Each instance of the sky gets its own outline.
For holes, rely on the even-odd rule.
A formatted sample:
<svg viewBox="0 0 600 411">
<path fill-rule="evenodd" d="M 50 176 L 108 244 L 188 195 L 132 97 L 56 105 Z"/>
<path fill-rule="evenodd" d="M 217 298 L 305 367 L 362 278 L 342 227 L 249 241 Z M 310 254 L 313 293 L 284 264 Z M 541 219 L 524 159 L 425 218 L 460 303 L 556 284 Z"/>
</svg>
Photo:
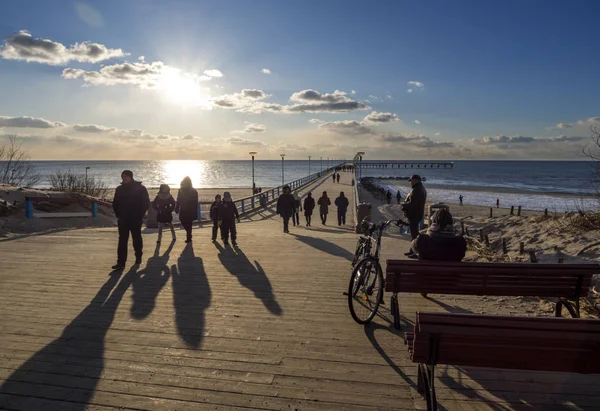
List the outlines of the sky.
<svg viewBox="0 0 600 411">
<path fill-rule="evenodd" d="M 581 148 L 590 141 L 591 127 L 600 126 L 600 91 L 597 17 L 600 13 L 600 1 L 512 0 L 497 2 L 463 0 L 451 1 L 300 1 L 111 1 L 38 1 L 0 1 L 0 145 L 12 136 L 21 140 L 33 159 L 141 160 L 146 159 L 247 159 L 250 151 L 258 152 L 257 159 L 277 159 L 282 152 L 290 159 L 313 157 L 351 158 L 359 150 L 369 159 L 582 159 Z"/>
</svg>

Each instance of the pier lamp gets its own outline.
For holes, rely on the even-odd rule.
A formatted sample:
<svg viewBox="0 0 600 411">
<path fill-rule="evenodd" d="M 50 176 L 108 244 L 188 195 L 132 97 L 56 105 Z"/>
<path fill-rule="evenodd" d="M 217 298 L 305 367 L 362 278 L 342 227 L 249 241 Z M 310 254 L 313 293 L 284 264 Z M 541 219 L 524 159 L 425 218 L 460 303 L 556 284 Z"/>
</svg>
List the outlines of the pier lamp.
<svg viewBox="0 0 600 411">
<path fill-rule="evenodd" d="M 255 192 L 255 179 L 254 166 L 255 154 L 256 156 L 257 152 L 249 152 L 250 156 L 251 154 L 252 168 L 252 193 L 254 196 Z"/>
<path fill-rule="evenodd" d="M 359 181 L 362 177 L 362 156 L 366 153 L 364 152 L 358 152 L 357 154 L 359 157 Z"/>
<path fill-rule="evenodd" d="M 282 187 L 285 183 L 284 182 L 284 160 L 285 154 L 280 154 L 282 161 Z"/>
<path fill-rule="evenodd" d="M 85 179 L 86 193 L 88 190 L 88 170 L 90 170 L 90 167 L 88 166 L 86 167 L 85 168 Z"/>
<path fill-rule="evenodd" d="M 323 170 L 323 157 L 320 157 L 321 169 L 321 173 Z"/>
<path fill-rule="evenodd" d="M 311 172 L 310 174 L 311 168 L 311 156 L 308 156 L 309 161 L 308 166 L 309 164 L 309 171 L 308 175 L 310 176 Z"/>
</svg>

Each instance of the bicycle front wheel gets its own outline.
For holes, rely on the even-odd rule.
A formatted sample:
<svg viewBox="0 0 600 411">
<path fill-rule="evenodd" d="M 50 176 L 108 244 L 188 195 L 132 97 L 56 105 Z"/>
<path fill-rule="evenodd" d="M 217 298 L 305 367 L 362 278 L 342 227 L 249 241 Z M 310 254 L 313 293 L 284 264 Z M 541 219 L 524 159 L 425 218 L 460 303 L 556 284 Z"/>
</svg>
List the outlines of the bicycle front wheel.
<svg viewBox="0 0 600 411">
<path fill-rule="evenodd" d="M 353 271 L 350 279 L 348 293 L 348 303 L 350 312 L 354 320 L 360 324 L 365 324 L 371 321 L 377 312 L 383 296 L 384 285 L 382 269 L 378 262 L 372 256 L 368 256 L 359 261 Z"/>
</svg>

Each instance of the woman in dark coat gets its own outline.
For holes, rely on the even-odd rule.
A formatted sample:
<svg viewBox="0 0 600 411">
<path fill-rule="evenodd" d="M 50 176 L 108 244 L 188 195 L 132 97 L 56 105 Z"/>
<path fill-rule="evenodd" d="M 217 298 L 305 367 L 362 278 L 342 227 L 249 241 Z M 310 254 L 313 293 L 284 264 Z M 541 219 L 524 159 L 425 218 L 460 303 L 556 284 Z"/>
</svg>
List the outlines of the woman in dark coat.
<svg viewBox="0 0 600 411">
<path fill-rule="evenodd" d="M 283 218 L 284 229 L 284 233 L 289 233 L 289 220 L 292 216 L 295 205 L 295 200 L 291 192 L 290 187 L 286 185 L 283 189 L 283 194 L 280 195 L 277 202 L 277 208 L 276 213 Z"/>
<path fill-rule="evenodd" d="M 321 198 L 320 197 L 317 203 L 320 207 L 320 215 L 322 222 L 323 225 L 326 225 L 327 216 L 328 212 L 328 208 L 331 204 L 331 202 L 327 195 L 327 191 L 324 191 Z"/>
<path fill-rule="evenodd" d="M 315 205 L 315 201 L 313 197 L 311 192 L 310 191 L 304 201 L 304 213 L 306 220 L 306 225 L 307 227 L 311 226 L 311 219 Z"/>
<path fill-rule="evenodd" d="M 186 232 L 186 243 L 192 242 L 192 225 L 193 221 L 197 220 L 198 194 L 196 190 L 192 185 L 191 177 L 186 177 L 181 181 L 180 189 L 178 193 L 175 211 L 179 214 L 179 218 Z"/>
<path fill-rule="evenodd" d="M 210 217 L 213 223 L 212 234 L 212 241 L 214 242 L 216 241 L 219 227 L 219 209 L 221 202 L 221 195 L 217 194 L 215 197 L 215 201 L 211 204 L 210 213 Z"/>
<path fill-rule="evenodd" d="M 159 226 L 159 230 L 157 243 L 160 243 L 162 238 L 162 231 L 165 224 L 169 226 L 172 234 L 172 241 L 176 240 L 175 230 L 171 220 L 173 220 L 172 213 L 174 211 L 176 203 L 170 192 L 170 187 L 166 184 L 161 184 L 158 194 L 152 203 L 153 208 L 157 211 L 157 219 Z"/>
</svg>

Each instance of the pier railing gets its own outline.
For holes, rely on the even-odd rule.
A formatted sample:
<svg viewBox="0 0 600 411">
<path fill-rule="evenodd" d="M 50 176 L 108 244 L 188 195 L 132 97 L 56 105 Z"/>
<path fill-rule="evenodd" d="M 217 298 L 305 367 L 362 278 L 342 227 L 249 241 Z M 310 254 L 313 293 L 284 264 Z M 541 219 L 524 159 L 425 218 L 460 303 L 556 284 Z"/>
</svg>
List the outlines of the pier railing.
<svg viewBox="0 0 600 411">
<path fill-rule="evenodd" d="M 236 206 L 240 215 L 248 214 L 252 212 L 258 211 L 276 200 L 282 192 L 283 187 L 287 185 L 294 191 L 314 182 L 321 177 L 330 173 L 340 167 L 347 163 L 339 163 L 323 170 L 292 181 L 276 187 L 270 188 L 254 195 L 234 200 Z M 198 220 L 203 221 L 210 220 L 210 206 L 213 202 L 200 202 L 198 205 Z"/>
</svg>

